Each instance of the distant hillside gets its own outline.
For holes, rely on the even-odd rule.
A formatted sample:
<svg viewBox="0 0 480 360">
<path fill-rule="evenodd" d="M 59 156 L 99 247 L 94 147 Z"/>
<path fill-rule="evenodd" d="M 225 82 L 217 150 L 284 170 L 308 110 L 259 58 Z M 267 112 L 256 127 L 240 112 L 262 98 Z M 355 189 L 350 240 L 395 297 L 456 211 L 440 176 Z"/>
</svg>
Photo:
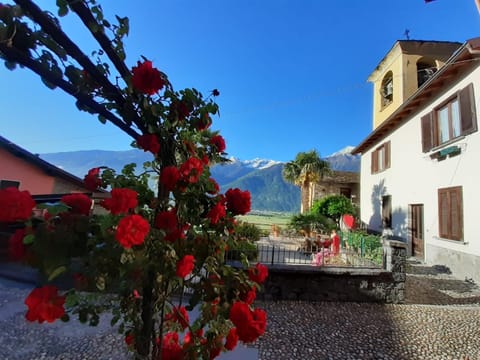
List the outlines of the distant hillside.
<svg viewBox="0 0 480 360">
<path fill-rule="evenodd" d="M 254 171 L 232 182 L 226 184 L 221 187 L 223 192 L 230 188 L 248 189 L 252 197 L 252 209 L 257 210 L 262 210 L 286 212 L 299 212 L 300 208 L 300 188 L 284 181 L 282 175 L 284 164 L 277 164 L 266 168 Z"/>
<path fill-rule="evenodd" d="M 284 182 L 282 175 L 283 163 L 266 159 L 241 160 L 232 158 L 230 162 L 225 164 L 211 166 L 212 175 L 217 181 L 223 190 L 233 187 L 249 190 L 252 196 L 252 210 L 292 212 L 298 212 L 300 205 L 300 190 L 297 186 Z M 40 155 L 41 158 L 69 172 L 82 178 L 91 167 L 106 166 L 113 168 L 118 172 L 128 163 L 136 163 L 139 170 L 144 162 L 152 160 L 151 154 L 133 149 L 126 151 L 105 151 L 97 150 L 54 153 Z M 344 171 L 360 171 L 360 156 L 349 155 L 352 147 L 348 147 L 325 158 L 330 164 L 332 169 Z"/>
</svg>

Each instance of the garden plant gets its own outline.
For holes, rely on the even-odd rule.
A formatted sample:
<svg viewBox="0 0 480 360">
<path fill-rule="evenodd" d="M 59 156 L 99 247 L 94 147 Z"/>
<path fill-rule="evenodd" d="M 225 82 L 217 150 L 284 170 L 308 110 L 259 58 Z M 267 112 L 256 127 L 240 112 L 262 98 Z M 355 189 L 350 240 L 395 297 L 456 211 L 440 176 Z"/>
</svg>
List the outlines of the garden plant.
<svg viewBox="0 0 480 360">
<path fill-rule="evenodd" d="M 38 268 L 47 282 L 33 290 L 25 299 L 27 321 L 49 322 L 74 316 L 93 326 L 101 320 L 100 313 L 107 310 L 113 312 L 112 325 L 116 323 L 135 359 L 213 359 L 223 351 L 233 350 L 239 341 L 250 344 L 265 332 L 266 312 L 253 306 L 257 290 L 267 277 L 267 268 L 260 264 L 251 264 L 246 256 L 241 256 L 242 266 L 235 268 L 224 263 L 226 244 L 244 241 L 242 236 L 235 236 L 236 225 L 235 216 L 248 213 L 250 209 L 250 194 L 237 188 L 221 193 L 209 170 L 211 164 L 225 161 L 225 141 L 219 133 L 211 130 L 212 118 L 219 114 L 215 98 L 220 95 L 217 89 L 205 95 L 193 88 L 175 91 L 166 74 L 144 57 L 127 66 L 123 41 L 129 30 L 128 18 L 117 16 L 114 23 L 106 19 L 100 5 L 94 0 L 57 0 L 58 18 L 30 0 L 16 0 L 11 4 L 0 4 L 0 55 L 8 69 L 26 68 L 37 74 L 47 87 L 60 89 L 75 98 L 78 109 L 96 115 L 102 123 L 110 122 L 130 136 L 135 147 L 151 153 L 153 158 L 140 173 L 130 164 L 118 175 L 114 170 L 101 167 L 91 169 L 85 177 L 85 185 L 92 193 L 104 191 L 110 194 L 96 206 L 104 209 L 105 214 L 93 213 L 91 196 L 81 193 L 64 195 L 59 203 L 42 205 L 43 211 L 33 217 L 32 212 L 36 205 L 28 191 L 11 188 L 0 190 L 0 221 L 19 226 L 10 241 L 10 254 L 16 259 Z M 72 13 L 83 22 L 85 32 L 96 40 L 99 48 L 86 54 L 62 29 L 60 18 Z M 58 287 L 59 279 L 72 281 L 73 288 Z M 198 309 L 198 318 L 189 319 L 189 310 Z M 156 188 L 150 189 L 150 174 L 156 181 Z"/>
</svg>

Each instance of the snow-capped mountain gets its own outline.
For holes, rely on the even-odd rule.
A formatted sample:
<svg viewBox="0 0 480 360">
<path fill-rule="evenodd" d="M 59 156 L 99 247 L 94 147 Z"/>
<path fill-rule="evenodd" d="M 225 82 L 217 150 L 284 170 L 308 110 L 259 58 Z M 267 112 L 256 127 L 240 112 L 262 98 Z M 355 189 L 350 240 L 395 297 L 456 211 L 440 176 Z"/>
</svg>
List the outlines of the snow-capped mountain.
<svg viewBox="0 0 480 360">
<path fill-rule="evenodd" d="M 327 158 L 336 156 L 341 155 L 351 155 L 351 153 L 355 147 L 350 145 L 328 156 L 327 157 Z"/>
<path fill-rule="evenodd" d="M 282 162 L 273 160 L 257 158 L 250 160 L 241 160 L 237 158 L 233 157 L 232 157 L 228 159 L 232 162 L 230 164 L 238 162 L 242 164 L 244 166 L 255 169 L 265 169 L 274 165 L 279 164 Z"/>
</svg>

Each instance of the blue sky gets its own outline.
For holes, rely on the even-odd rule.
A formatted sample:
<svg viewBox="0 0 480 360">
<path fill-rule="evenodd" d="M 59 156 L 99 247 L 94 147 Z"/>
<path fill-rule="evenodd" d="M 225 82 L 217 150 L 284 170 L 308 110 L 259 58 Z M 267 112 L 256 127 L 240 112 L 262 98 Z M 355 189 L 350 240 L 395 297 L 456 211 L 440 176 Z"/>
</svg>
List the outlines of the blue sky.
<svg viewBox="0 0 480 360">
<path fill-rule="evenodd" d="M 421 0 L 329 0 L 173 0 L 123 1 L 102 1 L 105 13 L 130 17 L 130 36 L 126 39 L 127 65 L 134 66 L 142 54 L 153 61 L 154 65 L 166 73 L 176 89 L 193 87 L 205 94 L 215 88 L 219 89 L 220 117 L 214 119 L 213 129 L 219 129 L 226 140 L 228 154 L 244 160 L 258 157 L 289 162 L 298 152 L 314 149 L 326 156 L 346 146 L 359 144 L 372 129 L 372 85 L 365 80 L 396 40 L 405 39 L 404 31 L 410 29 L 410 39 L 427 40 L 463 41 L 480 35 L 480 18 L 473 0 L 439 0 L 426 4 Z M 113 126 L 100 124 L 94 116 L 77 111 L 73 101 L 59 90 L 48 90 L 36 76 L 20 68 L 12 72 L 0 64 L 0 134 L 32 152 L 43 153 L 91 149 L 128 150 L 131 139 Z M 64 29 L 78 41 L 87 54 L 96 48 L 77 24 L 72 13 L 65 19 Z M 41 6 L 52 6 L 53 0 L 36 1 Z"/>
</svg>

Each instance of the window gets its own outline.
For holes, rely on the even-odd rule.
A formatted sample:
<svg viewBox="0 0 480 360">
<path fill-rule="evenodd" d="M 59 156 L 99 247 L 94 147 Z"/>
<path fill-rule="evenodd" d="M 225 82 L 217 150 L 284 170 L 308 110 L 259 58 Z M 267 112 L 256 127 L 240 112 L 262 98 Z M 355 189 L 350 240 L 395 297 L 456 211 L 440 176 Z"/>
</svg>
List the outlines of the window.
<svg viewBox="0 0 480 360">
<path fill-rule="evenodd" d="M 430 59 L 423 58 L 417 61 L 417 83 L 418 87 L 419 87 L 429 79 L 437 70 L 437 68 L 434 61 Z"/>
<path fill-rule="evenodd" d="M 389 142 L 384 143 L 374 151 L 372 152 L 371 165 L 371 172 L 372 174 L 380 172 L 390 167 L 390 140 Z"/>
<path fill-rule="evenodd" d="M 477 125 L 475 105 L 473 89 L 473 84 L 471 84 L 460 91 L 452 98 L 421 118 L 422 136 L 422 144 L 423 152 L 428 152 L 433 148 L 448 142 L 460 136 L 463 136 L 471 133 L 477 131 Z"/>
<path fill-rule="evenodd" d="M 391 229 L 392 225 L 392 209 L 391 196 L 389 195 L 385 195 L 387 196 L 382 196 L 382 222 L 383 228 L 386 228 Z"/>
<path fill-rule="evenodd" d="M 442 238 L 454 240 L 463 240 L 463 205 L 462 186 L 458 187 L 453 187 L 441 189 L 438 190 L 439 226 L 439 236 Z"/>
<path fill-rule="evenodd" d="M 20 183 L 19 181 L 5 180 L 0 180 L 0 189 L 7 189 L 5 188 L 12 187 L 19 188 Z"/>
<path fill-rule="evenodd" d="M 388 105 L 393 101 L 393 75 L 392 71 L 388 71 L 384 78 L 382 81 L 380 92 L 381 92 L 381 107 L 383 108 Z"/>
<path fill-rule="evenodd" d="M 342 187 L 341 189 L 340 187 L 340 194 L 348 198 L 349 199 L 351 199 L 351 189 L 346 187 Z"/>
</svg>

